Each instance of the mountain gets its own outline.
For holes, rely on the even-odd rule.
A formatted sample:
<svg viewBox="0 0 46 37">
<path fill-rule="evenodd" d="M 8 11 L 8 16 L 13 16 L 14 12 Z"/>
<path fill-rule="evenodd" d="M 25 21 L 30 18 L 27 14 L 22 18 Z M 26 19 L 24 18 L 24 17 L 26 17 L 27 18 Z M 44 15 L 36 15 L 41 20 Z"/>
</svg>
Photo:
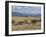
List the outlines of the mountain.
<svg viewBox="0 0 46 37">
<path fill-rule="evenodd" d="M 32 13 L 22 13 L 16 12 L 12 12 L 12 16 L 41 16 L 41 14 L 40 13 L 36 14 Z"/>
</svg>

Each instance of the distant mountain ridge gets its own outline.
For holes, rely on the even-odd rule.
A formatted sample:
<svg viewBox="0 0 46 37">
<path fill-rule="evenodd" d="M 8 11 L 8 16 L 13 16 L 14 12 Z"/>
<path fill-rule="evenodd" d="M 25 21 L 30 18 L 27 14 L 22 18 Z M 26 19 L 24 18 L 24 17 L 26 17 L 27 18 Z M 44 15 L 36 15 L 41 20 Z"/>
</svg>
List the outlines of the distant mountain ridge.
<svg viewBox="0 0 46 37">
<path fill-rule="evenodd" d="M 22 13 L 16 12 L 12 12 L 12 16 L 41 16 L 41 14 L 39 13 L 36 14 L 32 13 Z"/>
</svg>

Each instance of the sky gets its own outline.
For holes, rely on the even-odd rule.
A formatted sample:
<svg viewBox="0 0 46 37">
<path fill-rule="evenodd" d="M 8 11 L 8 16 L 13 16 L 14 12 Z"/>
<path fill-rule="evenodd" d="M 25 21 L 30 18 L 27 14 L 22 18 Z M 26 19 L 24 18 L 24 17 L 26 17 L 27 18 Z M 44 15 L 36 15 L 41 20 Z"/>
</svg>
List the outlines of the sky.
<svg viewBox="0 0 46 37">
<path fill-rule="evenodd" d="M 16 12 L 23 13 L 32 13 L 36 14 L 41 13 L 41 7 L 33 6 L 18 6 L 12 5 L 12 12 Z"/>
</svg>

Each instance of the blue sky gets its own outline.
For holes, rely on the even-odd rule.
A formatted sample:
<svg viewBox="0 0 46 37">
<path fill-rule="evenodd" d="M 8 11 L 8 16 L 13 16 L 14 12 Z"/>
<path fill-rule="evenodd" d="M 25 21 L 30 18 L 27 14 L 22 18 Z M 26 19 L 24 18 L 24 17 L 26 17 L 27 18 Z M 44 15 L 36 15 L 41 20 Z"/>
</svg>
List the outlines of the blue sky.
<svg viewBox="0 0 46 37">
<path fill-rule="evenodd" d="M 12 12 L 16 12 L 23 13 L 32 13 L 36 14 L 40 13 L 41 15 L 41 7 L 31 6 L 17 6 L 13 5 L 12 8 Z"/>
</svg>

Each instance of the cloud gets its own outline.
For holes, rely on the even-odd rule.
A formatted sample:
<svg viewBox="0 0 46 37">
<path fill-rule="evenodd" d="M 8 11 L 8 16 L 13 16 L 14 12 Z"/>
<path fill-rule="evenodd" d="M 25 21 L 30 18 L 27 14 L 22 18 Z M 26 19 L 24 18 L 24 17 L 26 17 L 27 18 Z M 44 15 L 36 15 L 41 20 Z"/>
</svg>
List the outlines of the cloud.
<svg viewBox="0 0 46 37">
<path fill-rule="evenodd" d="M 21 9 L 23 7 L 16 7 L 16 9 Z"/>
<path fill-rule="evenodd" d="M 33 14 L 41 13 L 41 7 L 29 6 L 12 6 L 12 12 L 16 12 L 23 13 L 35 13 Z"/>
</svg>

